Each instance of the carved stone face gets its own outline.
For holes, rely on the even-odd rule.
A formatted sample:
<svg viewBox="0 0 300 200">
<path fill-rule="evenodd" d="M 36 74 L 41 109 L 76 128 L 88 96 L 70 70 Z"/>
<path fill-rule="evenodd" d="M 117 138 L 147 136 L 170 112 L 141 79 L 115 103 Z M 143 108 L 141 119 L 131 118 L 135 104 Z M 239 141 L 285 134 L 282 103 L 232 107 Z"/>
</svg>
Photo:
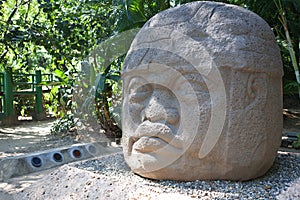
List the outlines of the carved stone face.
<svg viewBox="0 0 300 200">
<path fill-rule="evenodd" d="M 128 53 L 123 68 L 123 101 L 122 114 L 123 148 L 125 160 L 134 172 L 145 177 L 159 179 L 192 180 L 201 179 L 217 179 L 246 180 L 260 176 L 266 172 L 272 164 L 279 146 L 282 122 L 281 115 L 281 63 L 279 51 L 274 40 L 274 36 L 264 21 L 252 13 L 237 7 L 223 4 L 208 2 L 196 2 L 162 12 L 149 20 L 136 37 Z M 244 23 L 240 30 L 231 30 L 227 28 L 243 22 L 242 19 L 252 23 Z M 263 44 L 268 44 L 269 51 L 264 54 L 256 53 L 267 47 Z M 260 43 L 255 39 L 255 35 L 262 38 Z M 232 15 L 239 16 L 231 23 Z M 222 27 L 227 20 L 226 28 Z"/>
<path fill-rule="evenodd" d="M 148 69 L 142 70 L 138 70 L 138 75 L 134 69 L 133 73 L 124 73 L 123 82 L 124 86 L 123 111 L 123 130 L 124 136 L 123 140 L 124 144 L 124 150 L 134 164 L 137 171 L 156 171 L 163 168 L 168 168 L 168 166 L 181 157 L 198 134 L 197 131 L 199 124 L 205 129 L 207 125 L 209 114 L 210 100 L 208 90 L 204 81 L 198 73 L 190 72 L 184 75 L 170 68 L 165 67 L 161 65 L 151 65 Z M 201 116 L 201 121 L 195 123 L 192 119 L 199 119 Z M 199 148 L 193 150 L 199 152 Z"/>
</svg>

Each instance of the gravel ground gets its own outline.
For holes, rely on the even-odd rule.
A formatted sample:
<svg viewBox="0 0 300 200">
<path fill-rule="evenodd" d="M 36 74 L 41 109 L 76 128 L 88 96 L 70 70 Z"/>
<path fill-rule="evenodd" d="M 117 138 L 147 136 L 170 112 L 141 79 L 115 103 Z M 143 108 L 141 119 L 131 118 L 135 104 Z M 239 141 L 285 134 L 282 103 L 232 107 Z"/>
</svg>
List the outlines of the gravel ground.
<svg viewBox="0 0 300 200">
<path fill-rule="evenodd" d="M 282 192 L 278 197 L 277 195 L 277 199 L 288 200 L 286 199 L 294 200 L 298 199 L 299 200 L 300 198 L 300 178 L 298 178 L 298 180 L 293 183 L 287 190 Z"/>
<path fill-rule="evenodd" d="M 103 157 L 102 159 L 97 159 L 83 162 L 75 165 L 75 167 L 86 170 L 108 177 L 114 177 L 127 183 L 126 188 L 130 188 L 134 185 L 134 188 L 145 188 L 162 193 L 172 193 L 183 194 L 191 198 L 212 199 L 276 199 L 276 197 L 280 199 L 300 199 L 300 156 L 295 154 L 283 153 L 279 153 L 272 168 L 270 170 L 265 176 L 251 181 L 243 182 L 219 181 L 199 181 L 189 182 L 167 181 L 168 180 L 160 181 L 146 179 L 132 173 L 127 165 L 126 165 L 122 154 L 116 154 L 112 156 Z"/>
<path fill-rule="evenodd" d="M 200 181 L 186 182 L 162 180 L 152 180 L 141 177 L 131 172 L 124 160 L 122 153 L 113 154 L 95 159 L 65 165 L 49 173 L 29 187 L 20 190 L 16 193 L 11 195 L 9 199 L 22 200 L 34 200 L 38 199 L 47 200 L 76 200 L 83 199 L 128 200 L 179 200 L 204 199 L 208 200 L 213 199 L 290 199 L 300 199 L 300 153 L 286 153 L 280 152 L 277 157 L 273 166 L 265 176 L 251 181 L 244 182 L 222 181 Z"/>
</svg>

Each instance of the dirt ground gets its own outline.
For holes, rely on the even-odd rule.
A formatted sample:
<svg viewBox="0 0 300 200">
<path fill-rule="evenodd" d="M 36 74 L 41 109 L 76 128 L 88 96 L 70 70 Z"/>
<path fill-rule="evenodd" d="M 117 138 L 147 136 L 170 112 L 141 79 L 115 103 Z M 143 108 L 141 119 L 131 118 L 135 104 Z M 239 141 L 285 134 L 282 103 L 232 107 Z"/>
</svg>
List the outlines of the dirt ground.
<svg viewBox="0 0 300 200">
<path fill-rule="evenodd" d="M 59 138 L 54 136 L 50 134 L 50 129 L 54 120 L 53 118 L 49 120 L 41 121 L 24 121 L 19 123 L 21 124 L 16 126 L 10 127 L 0 127 L 0 159 L 10 156 L 15 156 L 20 155 L 26 153 L 45 150 L 62 146 L 73 145 L 71 144 L 77 143 L 74 137 L 69 137 Z"/>
<path fill-rule="evenodd" d="M 12 156 L 16 156 L 21 155 L 26 153 L 30 153 L 38 151 L 42 151 L 59 147 L 68 146 L 79 143 L 85 143 L 102 142 L 109 141 L 100 129 L 100 127 L 92 128 L 85 128 L 85 130 L 78 129 L 77 132 L 70 133 L 61 137 L 56 135 L 51 134 L 50 130 L 53 123 L 56 119 L 50 119 L 42 121 L 20 121 L 20 125 L 9 127 L 0 127 L 0 160 L 6 157 Z"/>
</svg>

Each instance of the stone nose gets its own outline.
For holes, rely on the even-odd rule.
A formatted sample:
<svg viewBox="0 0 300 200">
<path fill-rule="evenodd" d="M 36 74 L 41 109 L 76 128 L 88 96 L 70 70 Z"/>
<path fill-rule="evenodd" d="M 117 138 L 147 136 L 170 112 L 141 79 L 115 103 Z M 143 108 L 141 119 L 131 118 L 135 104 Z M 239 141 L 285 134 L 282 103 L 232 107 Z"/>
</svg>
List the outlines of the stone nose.
<svg viewBox="0 0 300 200">
<path fill-rule="evenodd" d="M 179 122 L 179 117 L 178 108 L 173 106 L 172 107 L 172 102 L 175 99 L 169 98 L 165 95 L 161 95 L 159 96 L 154 93 L 153 93 L 144 109 L 142 110 L 141 115 L 142 121 L 144 121 L 148 120 L 152 122 L 166 122 L 170 124 L 175 125 Z"/>
</svg>

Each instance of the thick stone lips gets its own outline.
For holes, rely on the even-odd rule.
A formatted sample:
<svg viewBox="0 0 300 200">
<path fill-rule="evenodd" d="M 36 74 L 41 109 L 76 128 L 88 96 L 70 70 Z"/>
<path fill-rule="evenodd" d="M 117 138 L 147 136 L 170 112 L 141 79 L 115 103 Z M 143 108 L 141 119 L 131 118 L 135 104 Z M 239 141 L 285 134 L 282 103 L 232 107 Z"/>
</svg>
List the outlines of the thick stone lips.
<svg viewBox="0 0 300 200">
<path fill-rule="evenodd" d="M 146 137 L 144 136 L 139 139 L 133 144 L 133 149 L 142 153 L 150 153 L 157 150 L 162 148 L 167 145 L 169 144 L 165 142 L 165 141 L 157 137 Z"/>
<path fill-rule="evenodd" d="M 166 146 L 166 145 L 170 145 L 176 148 L 181 149 L 182 145 L 182 141 L 176 137 L 174 133 L 172 131 L 166 124 L 158 123 L 153 123 L 147 120 L 142 123 L 137 129 L 135 133 L 135 137 L 130 137 L 130 141 L 132 141 L 132 142 L 129 147 L 137 151 L 142 152 L 152 152 L 156 150 L 160 149 Z"/>
</svg>

